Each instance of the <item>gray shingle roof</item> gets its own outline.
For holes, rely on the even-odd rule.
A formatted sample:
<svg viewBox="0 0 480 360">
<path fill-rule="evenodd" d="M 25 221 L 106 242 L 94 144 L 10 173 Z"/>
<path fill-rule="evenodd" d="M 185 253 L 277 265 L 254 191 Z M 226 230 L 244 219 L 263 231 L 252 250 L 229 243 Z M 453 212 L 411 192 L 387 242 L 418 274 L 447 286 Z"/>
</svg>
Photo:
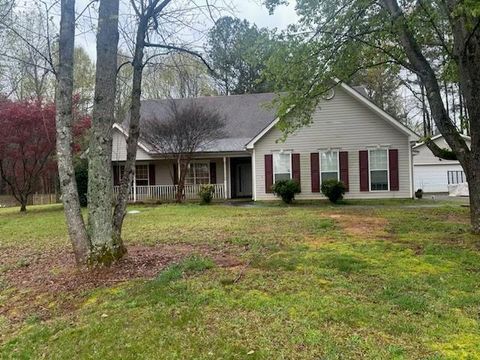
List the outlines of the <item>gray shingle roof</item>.
<svg viewBox="0 0 480 360">
<path fill-rule="evenodd" d="M 161 121 L 169 116 L 170 112 L 171 101 L 173 101 L 180 107 L 184 104 L 193 100 L 205 108 L 214 110 L 220 114 L 225 120 L 225 137 L 209 144 L 201 151 L 210 152 L 244 151 L 244 145 L 259 133 L 275 119 L 275 109 L 270 105 L 276 95 L 272 93 L 263 93 L 261 94 L 253 94 L 222 96 L 201 97 L 193 99 L 178 99 L 144 100 L 141 104 L 141 124 L 143 119 L 152 118 Z"/>
</svg>

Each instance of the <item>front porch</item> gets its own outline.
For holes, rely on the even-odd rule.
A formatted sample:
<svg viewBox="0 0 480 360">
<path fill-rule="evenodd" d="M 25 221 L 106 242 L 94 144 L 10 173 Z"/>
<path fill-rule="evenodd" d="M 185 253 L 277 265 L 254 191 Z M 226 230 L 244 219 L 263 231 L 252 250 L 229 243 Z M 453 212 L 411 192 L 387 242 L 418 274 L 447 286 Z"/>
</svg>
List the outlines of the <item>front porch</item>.
<svg viewBox="0 0 480 360">
<path fill-rule="evenodd" d="M 190 163 L 184 186 L 183 199 L 187 201 L 193 201 L 201 199 L 198 194 L 202 184 L 214 184 L 213 200 L 223 200 L 240 197 L 245 198 L 252 197 L 251 158 L 244 155 L 240 156 L 206 157 L 196 158 Z M 128 202 L 168 202 L 175 201 L 178 188 L 178 175 L 179 171 L 178 164 L 172 160 L 158 159 L 153 159 L 148 161 L 137 160 L 136 171 L 129 194 Z M 123 171 L 123 162 L 113 162 L 114 186 L 114 194 L 118 195 L 120 175 Z"/>
</svg>

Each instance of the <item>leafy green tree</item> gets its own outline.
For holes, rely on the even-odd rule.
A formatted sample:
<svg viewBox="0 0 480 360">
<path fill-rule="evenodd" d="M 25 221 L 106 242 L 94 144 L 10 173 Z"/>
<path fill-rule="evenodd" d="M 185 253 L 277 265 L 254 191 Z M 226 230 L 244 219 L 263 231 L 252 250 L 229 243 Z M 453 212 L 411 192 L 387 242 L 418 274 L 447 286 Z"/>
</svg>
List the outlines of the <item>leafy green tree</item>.
<svg viewBox="0 0 480 360">
<path fill-rule="evenodd" d="M 160 62 L 152 63 L 148 63 L 145 67 L 142 88 L 142 96 L 147 99 L 156 98 L 191 98 L 193 97 L 215 95 L 214 85 L 206 67 L 197 57 L 186 53 L 179 52 L 163 56 Z"/>
<path fill-rule="evenodd" d="M 291 27 L 283 37 L 284 41 L 275 56 L 270 59 L 267 74 L 271 81 L 287 90 L 285 94 L 280 96 L 278 112 L 281 127 L 287 134 L 299 127 L 310 123 L 312 113 L 327 90 L 335 84 L 335 80 L 348 81 L 361 70 L 392 64 L 417 77 L 425 90 L 424 94 L 435 126 L 442 134 L 466 173 L 470 191 L 471 222 L 474 233 L 480 233 L 480 2 L 472 0 L 405 0 L 400 3 L 396 0 L 353 0 L 345 1 L 323 0 L 297 0 L 296 7 L 299 18 L 299 24 Z M 445 64 L 450 64 L 449 70 L 453 79 L 457 80 L 467 113 L 467 120 L 472 139 L 470 148 L 451 117 L 441 88 L 445 74 Z M 447 154 L 427 137 L 426 143 L 435 155 L 443 157 Z M 286 0 L 266 0 L 266 5 L 272 11 Z"/>
<path fill-rule="evenodd" d="M 268 59 L 272 53 L 274 48 L 275 42 L 273 35 L 269 30 L 263 28 L 259 29 L 256 25 L 251 25 L 248 21 L 226 16 L 219 19 L 209 33 L 208 42 L 208 53 L 214 72 L 214 76 L 223 94 L 234 94 L 268 92 L 273 89 L 272 85 L 262 75 Z"/>
</svg>

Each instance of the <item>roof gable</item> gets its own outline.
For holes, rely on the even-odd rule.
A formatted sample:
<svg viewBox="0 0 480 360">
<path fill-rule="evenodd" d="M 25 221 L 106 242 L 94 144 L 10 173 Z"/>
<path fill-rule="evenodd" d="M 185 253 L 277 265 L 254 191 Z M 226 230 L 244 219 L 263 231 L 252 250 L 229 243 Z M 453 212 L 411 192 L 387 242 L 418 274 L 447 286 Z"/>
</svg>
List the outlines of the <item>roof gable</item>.
<svg viewBox="0 0 480 360">
<path fill-rule="evenodd" d="M 411 141 L 415 141 L 419 139 L 418 135 L 406 126 L 379 107 L 366 97 L 357 90 L 342 82 L 337 84 L 349 95 L 355 100 L 359 102 L 365 106 L 376 114 L 381 118 L 398 130 L 408 136 Z M 279 118 L 276 118 L 273 122 L 268 125 L 263 129 L 253 138 L 246 145 L 247 149 L 253 149 L 256 142 L 260 140 L 264 136 L 279 122 Z"/>
</svg>

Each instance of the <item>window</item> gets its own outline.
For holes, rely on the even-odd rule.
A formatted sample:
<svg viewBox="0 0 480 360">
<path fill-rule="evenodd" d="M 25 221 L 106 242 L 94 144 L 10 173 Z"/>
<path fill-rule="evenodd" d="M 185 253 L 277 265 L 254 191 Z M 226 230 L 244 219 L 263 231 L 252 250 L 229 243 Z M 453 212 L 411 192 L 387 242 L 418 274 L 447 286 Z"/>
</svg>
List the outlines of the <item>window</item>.
<svg viewBox="0 0 480 360">
<path fill-rule="evenodd" d="M 320 161 L 321 177 L 321 183 L 325 182 L 324 181 L 333 179 L 335 180 L 339 180 L 339 164 L 338 151 L 328 151 L 321 153 Z"/>
<path fill-rule="evenodd" d="M 149 172 L 148 165 L 136 165 L 136 171 L 135 175 L 136 183 L 137 186 L 148 186 L 149 184 Z"/>
<path fill-rule="evenodd" d="M 274 180 L 274 184 L 280 180 L 291 180 L 291 153 L 273 153 Z"/>
<path fill-rule="evenodd" d="M 189 164 L 189 165 L 185 180 L 185 184 L 189 185 L 210 184 L 210 162 L 193 162 Z"/>
<path fill-rule="evenodd" d="M 389 189 L 388 159 L 388 150 L 384 149 L 379 149 L 377 150 L 370 150 L 369 153 L 370 184 L 370 191 L 388 191 Z"/>
</svg>

